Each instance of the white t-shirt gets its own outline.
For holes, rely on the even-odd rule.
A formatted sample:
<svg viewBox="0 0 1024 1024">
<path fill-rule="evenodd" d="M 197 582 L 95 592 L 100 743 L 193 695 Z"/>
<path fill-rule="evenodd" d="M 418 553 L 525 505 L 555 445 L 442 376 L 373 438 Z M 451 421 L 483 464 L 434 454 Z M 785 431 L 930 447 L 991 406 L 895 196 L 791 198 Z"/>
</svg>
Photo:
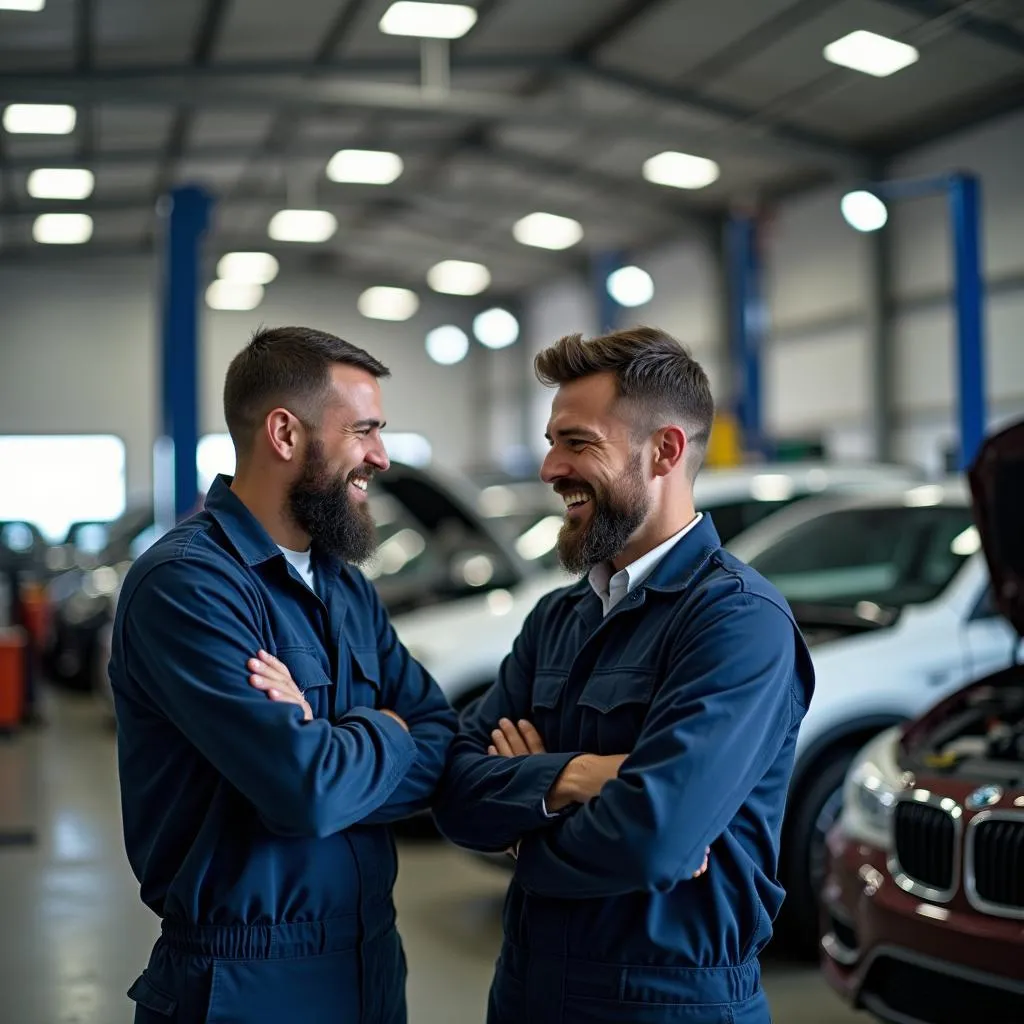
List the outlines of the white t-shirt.
<svg viewBox="0 0 1024 1024">
<path fill-rule="evenodd" d="M 290 564 L 296 569 L 300 576 L 313 592 L 316 592 L 313 568 L 311 558 L 311 548 L 304 551 L 294 551 L 278 545 L 280 549 Z"/>
</svg>

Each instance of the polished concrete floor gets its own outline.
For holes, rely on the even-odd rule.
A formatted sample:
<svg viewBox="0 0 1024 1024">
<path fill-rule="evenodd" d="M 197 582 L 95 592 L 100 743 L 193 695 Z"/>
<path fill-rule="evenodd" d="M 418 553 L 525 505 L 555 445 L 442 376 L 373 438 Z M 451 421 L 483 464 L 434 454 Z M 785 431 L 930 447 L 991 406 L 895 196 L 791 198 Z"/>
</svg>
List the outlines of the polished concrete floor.
<svg viewBox="0 0 1024 1024">
<path fill-rule="evenodd" d="M 4 935 L 0 964 L 0 1023 L 5 1024 L 128 1024 L 132 1006 L 123 994 L 144 964 L 158 929 L 156 920 L 141 904 L 122 849 L 112 733 L 95 704 L 49 693 L 45 705 L 46 725 L 0 742 L 0 934 Z M 499 912 L 504 874 L 438 841 L 404 843 L 397 899 L 400 926 L 408 955 L 410 1024 L 470 1024 L 482 1020 L 491 971 L 500 939 Z M 846 1024 L 867 1019 L 846 1009 L 828 990 L 813 967 L 768 960 L 764 977 L 777 1024 Z"/>
</svg>

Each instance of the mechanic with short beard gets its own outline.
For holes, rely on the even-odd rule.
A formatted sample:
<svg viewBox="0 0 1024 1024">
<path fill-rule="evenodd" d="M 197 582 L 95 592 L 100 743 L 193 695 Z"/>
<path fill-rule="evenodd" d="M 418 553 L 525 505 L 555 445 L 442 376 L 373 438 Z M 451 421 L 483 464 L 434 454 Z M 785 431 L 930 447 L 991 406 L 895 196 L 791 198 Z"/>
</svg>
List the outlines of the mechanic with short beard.
<svg viewBox="0 0 1024 1024">
<path fill-rule="evenodd" d="M 161 919 L 161 933 L 145 970 L 129 990 L 137 1022 L 187 1024 L 217 1020 L 257 1024 L 398 1024 L 405 1021 L 405 957 L 396 930 L 392 891 L 398 863 L 389 823 L 429 805 L 455 729 L 455 718 L 438 686 L 399 643 L 375 590 L 356 567 L 374 551 L 375 537 L 366 494 L 375 473 L 387 470 L 379 380 L 389 371 L 367 352 L 321 331 L 291 327 L 260 331 L 227 369 L 224 414 L 236 451 L 236 475 L 215 480 L 201 512 L 172 529 L 134 563 L 124 582 L 115 620 L 110 673 L 118 725 L 119 770 L 126 849 L 144 901 Z"/>
<path fill-rule="evenodd" d="M 587 341 L 570 335 L 537 356 L 539 380 L 557 388 L 547 431 L 550 449 L 540 472 L 567 504 L 557 549 L 565 568 L 585 578 L 542 599 L 526 621 L 492 688 L 464 712 L 434 813 L 445 835 L 479 852 L 509 850 L 517 861 L 504 912 L 504 940 L 490 994 L 488 1024 L 584 1024 L 665 1022 L 771 1024 L 757 961 L 783 900 L 777 874 L 781 827 L 799 727 L 815 685 L 809 656 L 786 601 L 766 580 L 723 550 L 712 521 L 694 507 L 693 482 L 706 452 L 714 411 L 707 375 L 678 342 L 660 330 L 638 328 Z"/>
</svg>

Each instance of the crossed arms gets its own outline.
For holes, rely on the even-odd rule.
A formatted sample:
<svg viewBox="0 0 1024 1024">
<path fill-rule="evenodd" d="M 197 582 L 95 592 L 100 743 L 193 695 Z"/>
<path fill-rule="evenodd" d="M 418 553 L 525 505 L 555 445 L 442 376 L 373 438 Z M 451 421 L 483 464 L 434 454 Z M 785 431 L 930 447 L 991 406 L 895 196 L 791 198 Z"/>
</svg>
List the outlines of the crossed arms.
<svg viewBox="0 0 1024 1024">
<path fill-rule="evenodd" d="M 516 879 L 531 894 L 564 898 L 597 898 L 639 891 L 663 891 L 700 873 L 708 848 L 720 837 L 782 748 L 798 709 L 795 664 L 797 645 L 795 629 L 783 611 L 763 599 L 739 592 L 698 615 L 674 644 L 667 673 L 654 697 L 635 747 L 616 764 L 579 750 L 560 753 L 531 751 L 529 726 L 514 727 L 523 747 L 516 748 L 507 726 L 529 721 L 537 639 L 544 603 L 532 614 L 491 690 L 463 714 L 435 812 L 441 831 L 458 844 L 486 852 L 518 847 Z"/>
</svg>

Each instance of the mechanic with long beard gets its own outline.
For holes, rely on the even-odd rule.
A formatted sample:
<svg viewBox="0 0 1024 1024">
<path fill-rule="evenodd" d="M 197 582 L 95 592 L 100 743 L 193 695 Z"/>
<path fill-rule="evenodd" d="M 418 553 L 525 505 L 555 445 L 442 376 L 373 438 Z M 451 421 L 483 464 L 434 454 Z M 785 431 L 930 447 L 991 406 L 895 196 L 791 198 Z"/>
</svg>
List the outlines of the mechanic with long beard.
<svg viewBox="0 0 1024 1024">
<path fill-rule="evenodd" d="M 570 335 L 537 356 L 540 381 L 556 388 L 548 430 L 550 448 L 540 474 L 563 497 L 568 511 L 557 545 L 564 567 L 587 577 L 540 600 L 502 665 L 496 685 L 464 712 L 435 811 L 442 832 L 459 844 L 481 851 L 510 851 L 517 860 L 504 912 L 504 940 L 490 995 L 489 1024 L 582 1024 L 667 1022 L 769 1024 L 770 1013 L 760 982 L 759 959 L 784 895 L 776 877 L 781 827 L 797 732 L 813 692 L 812 664 L 787 604 L 771 584 L 722 549 L 711 519 L 695 510 L 692 484 L 705 455 L 714 407 L 705 372 L 674 339 L 659 330 L 639 328 L 587 341 Z"/>
<path fill-rule="evenodd" d="M 110 671 L 117 717 L 119 768 L 126 849 L 144 901 L 163 921 L 146 970 L 130 988 L 137 1023 L 398 1024 L 405 1021 L 404 960 L 392 899 L 397 854 L 388 824 L 430 804 L 455 728 L 455 717 L 436 684 L 399 643 L 374 588 L 354 566 L 371 556 L 376 541 L 366 493 L 374 473 L 387 470 L 379 380 L 389 371 L 368 353 L 327 333 L 292 327 L 260 331 L 229 366 L 224 387 L 224 412 L 236 452 L 236 476 L 217 478 L 200 513 L 175 527 L 135 562 L 124 583 L 116 614 Z"/>
</svg>

